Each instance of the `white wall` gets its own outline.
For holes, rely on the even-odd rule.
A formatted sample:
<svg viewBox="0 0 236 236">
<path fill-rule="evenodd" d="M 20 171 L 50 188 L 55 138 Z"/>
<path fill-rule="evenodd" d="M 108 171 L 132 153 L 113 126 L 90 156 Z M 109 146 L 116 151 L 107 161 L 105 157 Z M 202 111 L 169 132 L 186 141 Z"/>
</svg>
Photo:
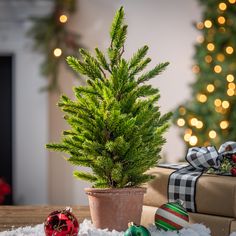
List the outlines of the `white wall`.
<svg viewBox="0 0 236 236">
<path fill-rule="evenodd" d="M 48 186 L 47 153 L 44 147 L 48 139 L 47 94 L 38 91 L 46 83 L 40 74 L 39 70 L 39 66 L 42 59 L 38 54 L 32 52 L 31 46 L 31 41 L 25 36 L 27 25 L 18 19 L 11 21 L 16 15 L 11 18 L 4 17 L 9 9 L 9 14 L 13 14 L 11 7 L 7 8 L 2 1 L 0 7 L 0 13 L 3 19 L 0 23 L 0 54 L 13 54 L 14 58 L 13 99 L 13 166 L 14 170 L 13 181 L 14 203 L 19 204 L 44 204 L 48 203 Z M 24 9 L 13 8 L 22 13 Z"/>
</svg>

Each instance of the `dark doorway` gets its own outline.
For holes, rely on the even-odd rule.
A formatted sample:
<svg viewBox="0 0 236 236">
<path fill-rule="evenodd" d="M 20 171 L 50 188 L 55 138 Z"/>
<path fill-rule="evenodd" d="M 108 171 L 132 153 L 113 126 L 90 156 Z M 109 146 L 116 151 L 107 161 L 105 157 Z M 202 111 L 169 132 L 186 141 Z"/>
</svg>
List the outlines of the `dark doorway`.
<svg viewBox="0 0 236 236">
<path fill-rule="evenodd" d="M 0 100 L 1 104 L 0 109 L 0 178 L 3 178 L 11 187 L 12 185 L 12 74 L 13 60 L 12 56 L 0 56 Z M 10 194 L 5 197 L 3 204 L 12 204 L 12 194 Z M 10 190 L 12 191 L 12 186 Z"/>
</svg>

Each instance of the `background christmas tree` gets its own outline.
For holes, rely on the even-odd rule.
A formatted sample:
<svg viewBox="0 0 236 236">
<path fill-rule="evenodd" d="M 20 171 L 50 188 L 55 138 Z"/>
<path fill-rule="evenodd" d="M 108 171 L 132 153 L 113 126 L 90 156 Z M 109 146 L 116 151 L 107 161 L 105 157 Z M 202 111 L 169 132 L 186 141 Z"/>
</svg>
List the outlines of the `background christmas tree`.
<svg viewBox="0 0 236 236">
<path fill-rule="evenodd" d="M 194 58 L 196 64 L 193 67 L 193 71 L 196 75 L 196 81 L 191 85 L 192 91 L 192 99 L 179 107 L 175 114 L 175 121 L 177 125 L 184 128 L 181 134 L 187 146 L 196 146 L 215 145 L 218 147 L 222 143 L 228 140 L 236 140 L 236 111 L 235 107 L 236 103 L 236 91 L 235 87 L 236 67 L 236 0 L 207 0 L 209 1 L 199 0 L 203 10 L 202 21 L 196 24 L 197 29 L 202 33 L 197 39 L 196 50 Z"/>
</svg>

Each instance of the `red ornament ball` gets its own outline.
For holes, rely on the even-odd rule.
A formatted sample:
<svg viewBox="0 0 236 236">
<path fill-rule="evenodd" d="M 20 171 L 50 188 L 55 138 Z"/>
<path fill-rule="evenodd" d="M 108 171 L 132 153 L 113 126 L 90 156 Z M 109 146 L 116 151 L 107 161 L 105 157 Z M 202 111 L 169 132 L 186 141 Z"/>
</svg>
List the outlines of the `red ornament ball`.
<svg viewBox="0 0 236 236">
<path fill-rule="evenodd" d="M 233 154 L 232 156 L 232 160 L 235 164 L 236 162 L 236 154 Z"/>
<path fill-rule="evenodd" d="M 44 224 L 44 228 L 45 234 L 47 236 L 69 236 L 67 235 L 73 236 L 77 236 L 79 228 L 79 226 L 78 222 L 76 218 L 71 212 L 72 212 L 71 208 L 67 208 L 63 210 L 58 210 L 51 213 L 49 215 L 46 220 Z"/>
<path fill-rule="evenodd" d="M 232 176 L 236 176 L 236 167 L 232 167 L 234 168 L 231 168 L 231 172 Z"/>
</svg>

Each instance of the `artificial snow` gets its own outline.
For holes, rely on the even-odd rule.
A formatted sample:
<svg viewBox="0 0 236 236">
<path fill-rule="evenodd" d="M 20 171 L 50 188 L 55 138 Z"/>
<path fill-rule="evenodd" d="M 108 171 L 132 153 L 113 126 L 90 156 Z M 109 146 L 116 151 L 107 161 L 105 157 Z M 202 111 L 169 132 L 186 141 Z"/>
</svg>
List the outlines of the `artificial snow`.
<svg viewBox="0 0 236 236">
<path fill-rule="evenodd" d="M 174 231 L 167 231 L 169 232 L 162 231 L 158 231 L 154 225 L 149 226 L 148 228 L 151 233 L 152 236 L 211 236 L 210 231 L 208 228 L 201 224 L 192 224 L 187 228 L 182 229 L 178 232 Z M 118 232 L 114 230 L 112 231 L 97 229 L 94 227 L 90 220 L 84 220 L 80 225 L 78 236 L 121 236 L 125 233 L 123 232 Z M 13 229 L 9 231 L 0 232 L 0 236 L 45 236 L 44 231 L 43 224 L 40 224 L 33 227 L 30 226 L 17 228 L 18 229 Z M 233 233 L 229 236 L 236 236 L 236 233 Z"/>
</svg>

